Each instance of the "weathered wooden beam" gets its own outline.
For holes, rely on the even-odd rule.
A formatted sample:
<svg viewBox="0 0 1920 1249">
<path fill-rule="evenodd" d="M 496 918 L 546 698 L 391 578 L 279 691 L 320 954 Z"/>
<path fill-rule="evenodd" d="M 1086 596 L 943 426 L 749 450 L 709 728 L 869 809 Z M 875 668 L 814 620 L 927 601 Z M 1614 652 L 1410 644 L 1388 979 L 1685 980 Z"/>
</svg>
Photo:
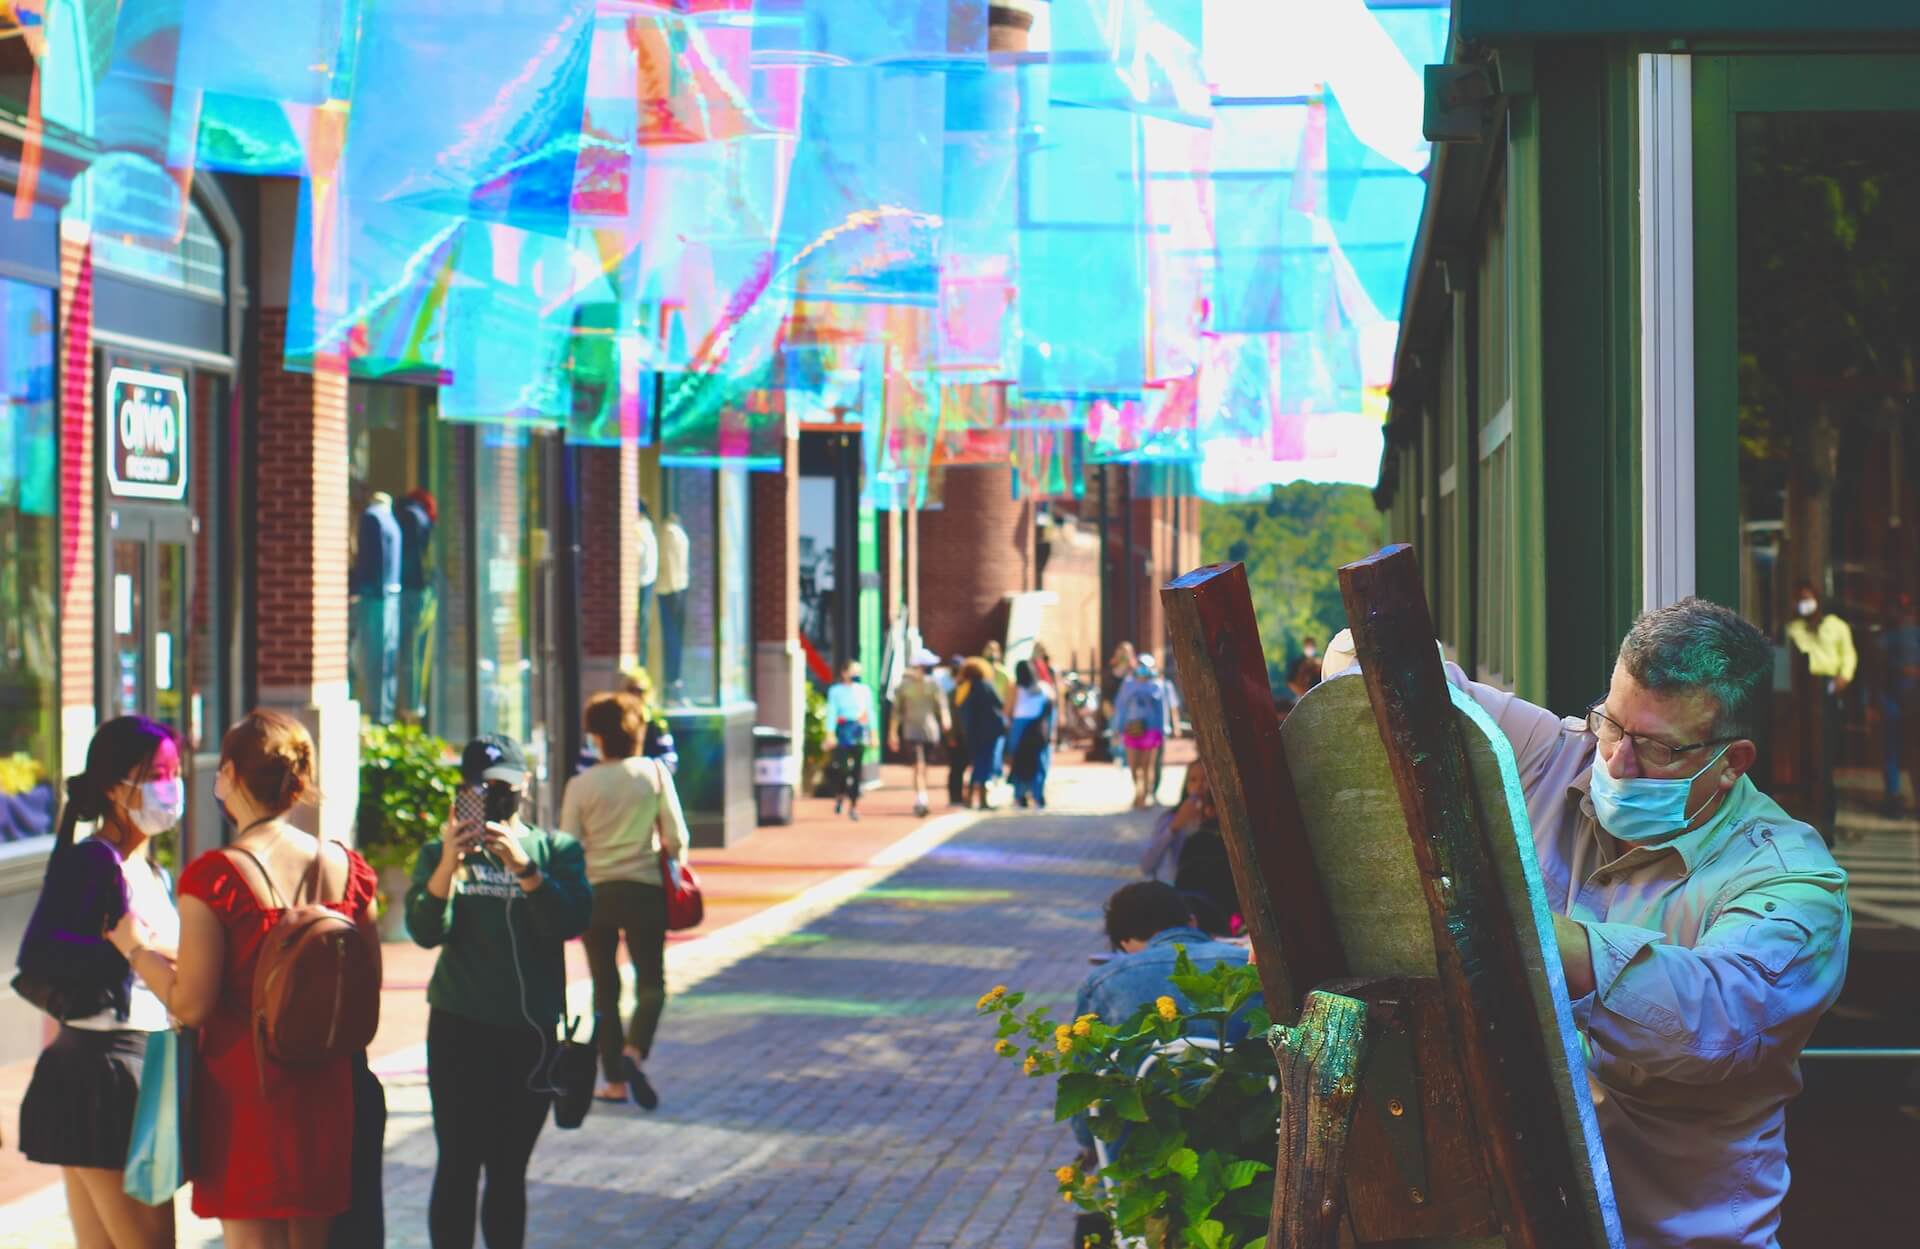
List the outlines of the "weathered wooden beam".
<svg viewBox="0 0 1920 1249">
<path fill-rule="evenodd" d="M 1268 1238 L 1269 1249 L 1337 1249 L 1344 1198 L 1346 1145 L 1356 1103 L 1359 1074 L 1366 1055 L 1369 1007 L 1366 1001 L 1317 990 L 1308 994 L 1296 1027 L 1274 1027 L 1271 1038 L 1281 1076 L 1281 1122 L 1273 1209 Z"/>
<path fill-rule="evenodd" d="M 1503 1227 L 1514 1249 L 1576 1249 L 1600 1246 L 1576 1194 L 1584 1192 L 1559 1104 L 1548 1094 L 1555 1084 L 1546 1046 L 1534 1008 L 1519 934 L 1488 847 L 1461 728 L 1450 697 L 1412 548 L 1398 544 L 1340 570 L 1341 586 L 1357 655 L 1394 776 L 1426 899 L 1452 1036 L 1459 1049 L 1467 1093 Z"/>
<path fill-rule="evenodd" d="M 1181 689 L 1206 764 L 1236 887 L 1271 1016 L 1280 1023 L 1292 1020 L 1306 989 L 1345 973 L 1345 959 L 1302 823 L 1298 799 L 1287 763 L 1244 566 L 1236 564 L 1204 567 L 1167 583 L 1162 593 Z"/>
</svg>

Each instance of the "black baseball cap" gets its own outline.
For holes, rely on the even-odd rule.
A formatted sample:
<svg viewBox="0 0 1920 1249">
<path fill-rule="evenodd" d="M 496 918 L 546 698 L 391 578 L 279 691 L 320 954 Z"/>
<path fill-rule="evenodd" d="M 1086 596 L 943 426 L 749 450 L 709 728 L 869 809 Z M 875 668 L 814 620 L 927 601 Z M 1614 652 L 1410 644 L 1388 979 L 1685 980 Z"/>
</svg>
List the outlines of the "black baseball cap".
<svg viewBox="0 0 1920 1249">
<path fill-rule="evenodd" d="M 503 781 L 517 785 L 525 781 L 529 771 L 523 748 L 513 738 L 498 734 L 488 734 L 472 739 L 464 749 L 461 762 L 462 779 L 471 786 L 494 780 Z"/>
</svg>

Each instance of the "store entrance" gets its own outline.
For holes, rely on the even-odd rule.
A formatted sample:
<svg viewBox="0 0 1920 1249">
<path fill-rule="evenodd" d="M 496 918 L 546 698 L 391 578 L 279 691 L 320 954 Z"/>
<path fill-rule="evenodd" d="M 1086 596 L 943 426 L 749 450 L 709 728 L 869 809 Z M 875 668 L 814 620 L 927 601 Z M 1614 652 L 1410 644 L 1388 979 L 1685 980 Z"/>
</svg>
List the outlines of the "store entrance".
<svg viewBox="0 0 1920 1249">
<path fill-rule="evenodd" d="M 185 508 L 155 509 L 109 506 L 106 518 L 107 537 L 100 608 L 107 640 L 99 704 L 110 716 L 141 714 L 169 725 L 183 742 L 197 737 L 188 671 L 188 606 L 190 599 L 192 517 Z"/>
</svg>

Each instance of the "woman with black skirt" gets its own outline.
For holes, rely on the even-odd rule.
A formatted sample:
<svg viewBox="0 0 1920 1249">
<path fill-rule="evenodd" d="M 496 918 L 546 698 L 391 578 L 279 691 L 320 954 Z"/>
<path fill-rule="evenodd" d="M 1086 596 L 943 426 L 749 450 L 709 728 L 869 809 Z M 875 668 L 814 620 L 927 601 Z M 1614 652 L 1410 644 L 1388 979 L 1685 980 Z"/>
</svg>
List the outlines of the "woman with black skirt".
<svg viewBox="0 0 1920 1249">
<path fill-rule="evenodd" d="M 173 1205 L 148 1206 L 124 1192 L 123 1179 L 148 1037 L 171 1027 L 165 1006 L 134 972 L 107 935 L 130 912 L 145 946 L 172 955 L 180 928 L 168 875 L 150 860 L 150 839 L 174 828 L 185 809 L 178 748 L 169 728 L 143 717 L 129 715 L 103 723 L 90 742 L 85 771 L 67 781 L 67 802 L 38 902 L 22 943 L 15 989 L 60 1021 L 59 1033 L 37 1062 L 20 1111 L 20 1149 L 32 1161 L 61 1167 L 78 1249 L 164 1249 L 175 1244 Z M 76 825 L 83 820 L 95 824 L 91 836 L 76 842 Z"/>
</svg>

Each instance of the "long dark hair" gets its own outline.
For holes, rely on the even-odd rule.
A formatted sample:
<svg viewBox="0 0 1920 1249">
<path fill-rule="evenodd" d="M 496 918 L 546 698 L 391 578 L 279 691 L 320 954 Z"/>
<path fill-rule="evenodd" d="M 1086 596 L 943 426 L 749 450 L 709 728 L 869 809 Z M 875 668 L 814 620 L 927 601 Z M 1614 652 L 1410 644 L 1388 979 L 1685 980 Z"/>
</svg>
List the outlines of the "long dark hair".
<svg viewBox="0 0 1920 1249">
<path fill-rule="evenodd" d="M 162 743 L 176 741 L 170 727 L 141 715 L 126 715 L 100 724 L 89 744 L 84 771 L 66 780 L 66 801 L 56 837 L 56 850 L 73 845 L 77 823 L 105 819 L 113 804 L 107 792 L 127 779 L 145 777 Z"/>
</svg>

